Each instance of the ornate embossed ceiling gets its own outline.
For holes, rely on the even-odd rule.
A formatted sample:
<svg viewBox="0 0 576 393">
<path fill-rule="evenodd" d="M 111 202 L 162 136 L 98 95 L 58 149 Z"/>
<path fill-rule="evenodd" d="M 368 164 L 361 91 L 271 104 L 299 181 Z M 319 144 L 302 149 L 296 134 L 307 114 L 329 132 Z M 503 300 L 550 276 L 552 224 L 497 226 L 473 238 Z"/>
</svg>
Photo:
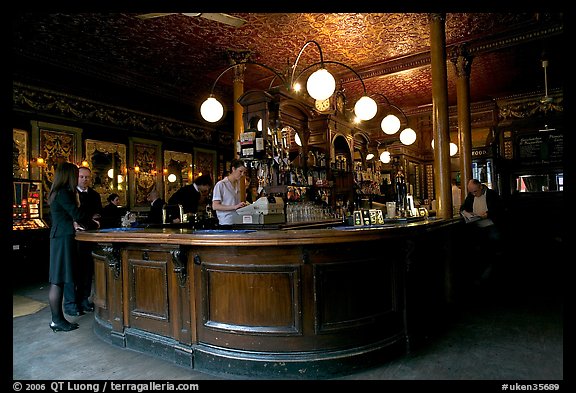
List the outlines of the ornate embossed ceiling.
<svg viewBox="0 0 576 393">
<path fill-rule="evenodd" d="M 383 93 L 392 103 L 408 111 L 429 106 L 432 102 L 429 13 L 233 13 L 247 22 L 243 26 L 235 27 L 204 18 L 174 14 L 152 19 L 142 19 L 133 13 L 97 13 L 59 14 L 30 13 L 15 15 L 13 22 L 14 78 L 27 82 L 41 82 L 51 88 L 63 88 L 126 106 L 130 97 L 134 106 L 156 97 L 159 106 L 174 106 L 173 111 L 193 107 L 196 115 L 201 103 L 207 96 L 215 79 L 229 64 L 228 51 L 251 51 L 250 59 L 286 73 L 306 41 L 315 40 L 321 46 L 324 60 L 340 62 L 352 67 L 363 79 L 369 93 Z M 561 88 L 563 83 L 560 62 L 563 25 L 562 14 L 516 13 L 446 13 L 446 42 L 448 50 L 465 42 L 473 56 L 470 83 L 471 103 L 486 102 L 502 96 L 544 91 L 542 57 L 549 59 L 548 78 L 550 89 Z M 268 69 L 251 65 L 246 68 L 244 90 L 263 89 L 278 81 Z M 332 68 L 351 103 L 362 94 L 362 87 L 357 77 L 345 67 L 333 63 Z M 220 79 L 215 91 L 231 107 L 231 71 Z M 299 59 L 298 71 L 319 60 L 319 51 L 310 44 Z M 449 105 L 456 105 L 456 77 L 453 65 L 448 63 Z"/>
</svg>

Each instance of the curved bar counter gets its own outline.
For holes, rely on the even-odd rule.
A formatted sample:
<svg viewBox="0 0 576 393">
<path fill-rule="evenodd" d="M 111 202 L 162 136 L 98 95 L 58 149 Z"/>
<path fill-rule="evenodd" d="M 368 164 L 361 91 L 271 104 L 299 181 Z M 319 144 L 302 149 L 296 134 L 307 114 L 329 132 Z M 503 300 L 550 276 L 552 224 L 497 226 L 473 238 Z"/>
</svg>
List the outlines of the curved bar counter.
<svg viewBox="0 0 576 393">
<path fill-rule="evenodd" d="M 339 227 L 322 229 L 272 230 L 213 230 L 133 228 L 78 232 L 76 238 L 81 241 L 95 242 L 95 330 L 98 336 L 113 344 L 151 354 L 199 371 L 232 377 L 279 378 L 323 378 L 350 373 L 406 352 L 423 326 L 438 324 L 432 314 L 446 299 L 449 283 L 450 239 L 456 220 L 424 220 L 419 222 L 386 225 L 378 227 Z"/>
</svg>

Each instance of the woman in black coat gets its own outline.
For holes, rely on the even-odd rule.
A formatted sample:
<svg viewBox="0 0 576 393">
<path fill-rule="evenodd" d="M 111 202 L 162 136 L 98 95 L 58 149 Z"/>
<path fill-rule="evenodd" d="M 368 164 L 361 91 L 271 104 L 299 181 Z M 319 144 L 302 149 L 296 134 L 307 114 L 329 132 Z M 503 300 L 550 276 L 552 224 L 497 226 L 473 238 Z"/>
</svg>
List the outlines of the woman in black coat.
<svg viewBox="0 0 576 393">
<path fill-rule="evenodd" d="M 79 207 L 79 198 L 76 190 L 79 171 L 77 166 L 69 162 L 59 163 L 55 170 L 53 183 L 48 196 L 48 202 L 50 206 L 51 219 L 50 240 L 50 258 L 49 277 L 50 287 L 48 296 L 52 315 L 50 327 L 54 332 L 61 331 L 70 331 L 78 328 L 78 324 L 69 322 L 65 319 L 62 306 L 63 296 L 63 288 L 65 283 L 72 283 L 74 279 L 73 268 L 77 255 L 77 249 L 75 237 L 75 231 L 83 228 L 77 223 L 82 219 Z"/>
</svg>

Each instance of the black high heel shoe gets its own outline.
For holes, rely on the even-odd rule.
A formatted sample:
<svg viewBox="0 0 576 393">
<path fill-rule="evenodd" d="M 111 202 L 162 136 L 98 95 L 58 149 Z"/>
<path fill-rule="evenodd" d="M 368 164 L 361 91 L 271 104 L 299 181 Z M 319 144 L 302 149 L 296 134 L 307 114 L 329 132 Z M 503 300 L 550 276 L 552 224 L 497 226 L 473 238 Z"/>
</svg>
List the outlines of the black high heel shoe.
<svg viewBox="0 0 576 393">
<path fill-rule="evenodd" d="M 63 323 L 56 323 L 52 321 L 49 326 L 53 331 L 54 332 L 63 331 L 68 332 L 66 331 L 71 331 L 76 329 L 80 326 L 76 323 L 73 323 L 66 321 Z"/>
</svg>

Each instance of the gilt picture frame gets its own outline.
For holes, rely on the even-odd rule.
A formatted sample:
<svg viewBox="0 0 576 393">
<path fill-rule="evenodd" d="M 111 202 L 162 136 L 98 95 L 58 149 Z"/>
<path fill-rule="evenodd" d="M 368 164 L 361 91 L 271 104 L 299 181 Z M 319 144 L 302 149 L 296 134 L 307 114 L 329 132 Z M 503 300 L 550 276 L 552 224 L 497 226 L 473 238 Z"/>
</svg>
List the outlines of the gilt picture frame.
<svg viewBox="0 0 576 393">
<path fill-rule="evenodd" d="M 165 150 L 164 155 L 163 180 L 164 180 L 164 198 L 167 202 L 173 194 L 181 187 L 192 184 L 193 180 L 193 175 L 192 171 L 193 165 L 193 157 L 192 153 L 178 152 L 177 151 Z"/>
<path fill-rule="evenodd" d="M 97 140 L 85 139 L 85 158 L 92 172 L 92 187 L 100 194 L 103 206 L 107 204 L 107 199 L 110 194 L 115 193 L 119 195 L 121 206 L 126 206 L 127 202 L 128 184 L 127 168 L 126 145 L 124 144 L 100 141 Z"/>
<path fill-rule="evenodd" d="M 208 149 L 200 148 L 194 148 L 193 151 L 194 157 L 193 174 L 193 178 L 195 178 L 201 174 L 208 174 L 211 176 L 213 181 L 215 181 L 217 172 L 217 155 L 216 151 Z"/>
<path fill-rule="evenodd" d="M 133 137 L 129 139 L 129 183 L 131 188 L 130 197 L 130 203 L 132 210 L 139 211 L 145 211 L 149 209 L 150 203 L 147 199 L 148 195 L 153 189 L 157 190 L 160 196 L 163 196 L 162 168 L 161 159 L 161 155 L 162 143 L 158 141 Z"/>
</svg>

